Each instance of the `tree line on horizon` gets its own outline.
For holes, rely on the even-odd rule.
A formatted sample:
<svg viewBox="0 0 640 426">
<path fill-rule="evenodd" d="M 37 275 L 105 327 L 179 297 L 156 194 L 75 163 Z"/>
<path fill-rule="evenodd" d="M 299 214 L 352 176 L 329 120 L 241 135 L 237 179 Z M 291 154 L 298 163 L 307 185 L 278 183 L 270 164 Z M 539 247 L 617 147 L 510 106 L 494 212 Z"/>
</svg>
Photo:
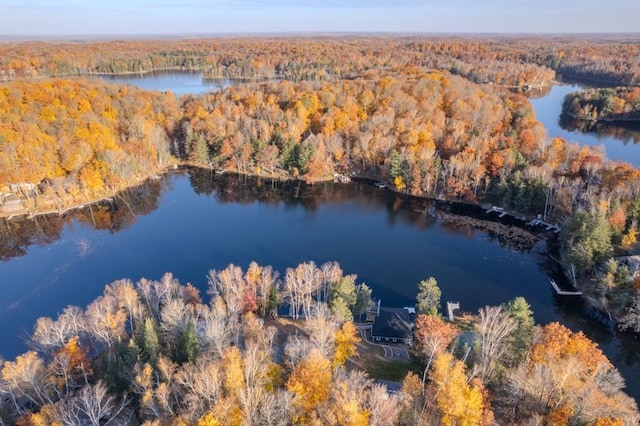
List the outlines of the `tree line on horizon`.
<svg viewBox="0 0 640 426">
<path fill-rule="evenodd" d="M 35 78 L 103 73 L 111 74 L 140 73 L 169 69 L 200 71 L 213 78 L 274 79 L 323 81 L 350 78 L 372 68 L 402 67 L 410 65 L 445 70 L 478 83 L 515 87 L 536 87 L 553 79 L 557 73 L 567 77 L 618 85 L 631 86 L 640 84 L 640 72 L 635 61 L 639 53 L 637 40 L 632 37 L 549 37 L 424 37 L 312 37 L 195 39 L 181 40 L 120 40 L 97 42 L 25 42 L 0 44 L 0 79 Z"/>
</svg>

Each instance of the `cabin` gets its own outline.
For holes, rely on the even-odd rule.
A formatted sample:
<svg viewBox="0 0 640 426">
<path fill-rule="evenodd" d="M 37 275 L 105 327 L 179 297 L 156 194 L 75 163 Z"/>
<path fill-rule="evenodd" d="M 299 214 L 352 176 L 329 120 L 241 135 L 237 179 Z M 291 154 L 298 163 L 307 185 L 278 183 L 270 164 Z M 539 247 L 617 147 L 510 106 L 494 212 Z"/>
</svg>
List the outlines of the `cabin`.
<svg viewBox="0 0 640 426">
<path fill-rule="evenodd" d="M 388 343 L 403 343 L 409 345 L 413 345 L 413 327 L 415 319 L 415 309 L 411 307 L 398 308 L 384 307 L 380 307 L 377 316 L 374 321 L 372 326 L 371 333 L 372 340 L 377 343 L 383 342 Z"/>
</svg>

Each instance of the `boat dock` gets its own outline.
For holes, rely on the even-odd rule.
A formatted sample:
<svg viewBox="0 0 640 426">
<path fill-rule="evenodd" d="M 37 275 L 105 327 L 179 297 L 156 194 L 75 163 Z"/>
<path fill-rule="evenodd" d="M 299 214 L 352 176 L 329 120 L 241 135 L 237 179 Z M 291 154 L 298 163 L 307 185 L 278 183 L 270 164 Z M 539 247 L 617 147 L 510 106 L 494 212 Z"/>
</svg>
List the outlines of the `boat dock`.
<svg viewBox="0 0 640 426">
<path fill-rule="evenodd" d="M 495 206 L 491 206 L 491 208 L 489 208 L 485 209 L 485 212 L 488 213 L 495 212 L 499 213 L 499 217 L 501 218 L 508 214 L 504 209 L 505 208 Z"/>
<path fill-rule="evenodd" d="M 551 231 L 555 233 L 560 233 L 561 229 L 558 225 L 549 223 L 540 219 L 534 219 L 527 224 L 530 226 L 542 226 L 546 227 L 546 230 Z"/>
<path fill-rule="evenodd" d="M 558 295 L 571 296 L 581 296 L 583 293 L 579 291 L 569 291 L 561 290 L 557 284 L 553 279 L 549 279 L 551 285 L 555 291 Z"/>
<path fill-rule="evenodd" d="M 459 310 L 460 308 L 459 302 L 447 302 L 447 308 L 448 318 L 450 322 L 454 322 L 454 310 Z"/>
</svg>

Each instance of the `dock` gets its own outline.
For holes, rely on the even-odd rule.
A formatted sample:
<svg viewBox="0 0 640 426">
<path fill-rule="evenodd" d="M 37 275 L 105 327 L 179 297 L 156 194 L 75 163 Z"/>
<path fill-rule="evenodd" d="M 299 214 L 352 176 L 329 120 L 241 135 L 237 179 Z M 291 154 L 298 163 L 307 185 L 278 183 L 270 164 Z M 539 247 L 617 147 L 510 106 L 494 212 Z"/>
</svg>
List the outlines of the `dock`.
<svg viewBox="0 0 640 426">
<path fill-rule="evenodd" d="M 547 231 L 553 231 L 554 233 L 558 233 L 562 230 L 561 229 L 557 224 L 552 224 L 547 222 L 540 219 L 534 219 L 527 224 L 530 226 L 543 226 L 545 227 Z"/>
<path fill-rule="evenodd" d="M 454 322 L 454 310 L 459 310 L 460 308 L 459 302 L 447 302 L 447 308 L 448 318 L 450 322 Z"/>
<path fill-rule="evenodd" d="M 501 217 L 508 213 L 501 207 L 498 207 L 494 205 L 489 208 L 485 208 L 485 211 L 486 213 L 497 212 L 501 214 L 500 218 Z"/>
<path fill-rule="evenodd" d="M 537 226 L 543 226 L 548 231 L 552 231 L 555 233 L 561 233 L 561 227 L 557 224 L 550 223 L 545 221 L 541 219 L 541 215 L 538 215 L 538 218 L 527 222 L 527 225 L 532 227 Z M 488 204 L 482 205 L 483 211 L 488 214 L 494 212 L 498 213 L 500 215 L 497 217 L 502 218 L 509 214 L 504 208 Z M 523 216 L 522 220 L 526 220 Z"/>
<path fill-rule="evenodd" d="M 551 285 L 555 291 L 558 295 L 569 296 L 581 296 L 583 293 L 579 291 L 569 291 L 561 290 L 557 284 L 553 279 L 549 279 Z"/>
</svg>

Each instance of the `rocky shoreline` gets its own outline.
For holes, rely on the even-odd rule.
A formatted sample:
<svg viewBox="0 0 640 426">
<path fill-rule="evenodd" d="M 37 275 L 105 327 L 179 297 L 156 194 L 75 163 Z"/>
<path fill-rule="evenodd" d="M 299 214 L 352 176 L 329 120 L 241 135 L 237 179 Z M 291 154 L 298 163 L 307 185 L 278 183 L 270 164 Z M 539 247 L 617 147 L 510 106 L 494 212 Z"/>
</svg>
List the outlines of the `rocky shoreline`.
<svg viewBox="0 0 640 426">
<path fill-rule="evenodd" d="M 513 225 L 509 225 L 494 221 L 489 218 L 479 218 L 452 213 L 446 210 L 438 209 L 434 215 L 445 224 L 452 224 L 456 226 L 468 226 L 488 232 L 490 235 L 495 236 L 502 242 L 510 246 L 519 250 L 532 250 L 543 238 L 539 235 L 535 234 L 526 229 Z"/>
</svg>

